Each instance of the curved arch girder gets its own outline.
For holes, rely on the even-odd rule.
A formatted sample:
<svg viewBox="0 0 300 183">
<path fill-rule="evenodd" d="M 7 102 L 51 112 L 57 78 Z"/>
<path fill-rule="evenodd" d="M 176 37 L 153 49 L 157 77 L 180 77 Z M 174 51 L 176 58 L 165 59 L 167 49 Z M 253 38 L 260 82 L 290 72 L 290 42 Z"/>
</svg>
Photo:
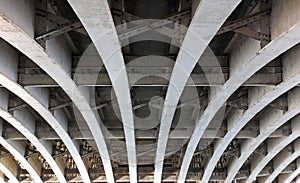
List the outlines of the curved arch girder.
<svg viewBox="0 0 300 183">
<path fill-rule="evenodd" d="M 70 137 L 67 131 L 67 121 L 59 111 L 54 112 L 54 114 L 48 110 L 46 104 L 49 100 L 43 93 L 45 92 L 41 89 L 34 88 L 36 89 L 30 91 L 30 92 L 26 90 L 16 82 L 16 76 L 15 79 L 12 73 L 17 73 L 16 68 L 8 68 L 0 70 L 0 84 L 20 98 L 30 106 L 42 116 L 45 120 L 54 130 L 62 140 L 65 145 L 73 158 L 77 166 L 80 173 L 85 180 L 89 180 L 89 176 L 84 163 L 79 153 L 79 145 L 74 142 Z M 14 62 L 13 61 L 13 57 L 8 54 L 12 54 L 13 50 L 6 50 L 6 58 L 11 58 L 10 62 Z M 0 16 L 0 22 L 4 20 L 2 16 Z M 3 36 L 3 30 L 0 29 L 1 36 Z M 15 61 L 17 64 L 17 60 L 14 60 Z M 88 179 L 84 178 L 88 177 Z M 2 47 L 3 49 L 3 44 Z"/>
<path fill-rule="evenodd" d="M 5 183 L 4 179 L 2 178 L 0 178 L 0 183 Z"/>
<path fill-rule="evenodd" d="M 193 69 L 211 40 L 228 17 L 241 1 L 241 0 L 224 1 L 216 0 L 202 0 L 199 4 L 181 46 L 170 80 L 162 113 L 158 141 L 155 161 L 154 182 L 158 183 L 161 181 L 163 165 L 168 138 L 173 118 L 176 110 L 177 104 L 188 79 L 190 76 Z M 210 12 L 215 12 L 214 16 L 210 16 Z M 214 5 L 218 4 L 218 6 Z"/>
<path fill-rule="evenodd" d="M 43 182 L 39 174 L 38 173 L 30 163 L 26 160 L 24 156 L 25 150 L 25 145 L 19 142 L 13 141 L 15 142 L 10 142 L 1 136 L 0 137 L 0 144 L 13 155 L 15 159 L 19 161 L 24 167 L 26 169 L 30 176 L 35 182 L 39 183 L 43 183 Z M 2 120 L 0 123 L 1 129 L 2 129 L 3 124 Z"/>
<path fill-rule="evenodd" d="M 284 56 L 282 62 L 286 62 L 283 66 L 284 73 L 285 77 L 283 82 L 273 88 L 264 87 L 268 89 L 266 94 L 263 96 L 258 98 L 256 97 L 252 97 L 256 102 L 242 115 L 241 119 L 236 122 L 233 122 L 234 127 L 229 131 L 221 142 L 217 147 L 212 158 L 214 161 L 208 163 L 214 165 L 219 157 L 221 157 L 217 155 L 224 152 L 223 149 L 227 147 L 234 137 L 242 128 L 236 128 L 241 123 L 239 122 L 246 118 L 244 125 L 248 123 L 251 119 L 266 107 L 270 103 L 283 94 L 288 92 L 288 102 L 289 100 L 288 108 L 289 110 L 283 114 L 283 110 L 273 109 L 265 112 L 262 117 L 259 118 L 260 124 L 260 132 L 258 136 L 253 139 L 249 139 L 242 144 L 241 149 L 241 155 L 237 158 L 231 161 L 230 165 L 227 171 L 227 176 L 224 182 L 227 183 L 232 181 L 237 173 L 244 163 L 260 144 L 264 141 L 277 129 L 288 121 L 297 116 L 300 111 L 300 107 L 298 106 L 299 98 L 299 91 L 296 86 L 300 83 L 300 76 L 299 72 L 294 73 L 292 69 L 286 65 L 292 64 L 297 62 L 297 55 L 291 54 L 298 51 L 298 45 L 292 49 L 288 51 L 285 55 L 293 55 L 291 56 Z M 257 111 L 255 111 L 256 106 L 258 106 Z M 285 58 L 289 58 L 289 60 L 285 60 Z M 249 112 L 254 110 L 254 113 Z M 226 137 L 231 136 L 231 139 Z M 213 166 L 209 167 L 213 169 Z"/>
<path fill-rule="evenodd" d="M 291 183 L 299 174 L 300 176 L 300 167 L 298 167 L 295 171 L 288 176 L 288 178 L 282 183 Z"/>
<path fill-rule="evenodd" d="M 113 172 L 106 143 L 101 129 L 99 124 L 100 118 L 96 116 L 90 105 L 85 97 L 73 80 L 71 78 L 68 73 L 59 62 L 46 51 L 29 35 L 17 25 L 14 23 L 7 17 L 3 14 L 0 14 L 0 24 L 2 25 L 0 31 L 0 36 L 10 44 L 16 48 L 34 62 L 46 72 L 52 79 L 56 81 L 59 85 L 67 94 L 71 99 L 75 105 L 79 110 L 87 123 L 96 142 L 101 157 L 108 182 L 114 182 Z M 91 181 L 88 173 L 83 163 L 77 162 L 77 165 L 83 180 L 85 183 L 89 183 Z M 80 157 L 74 157 L 74 160 L 82 161 Z M 67 140 L 71 140 L 69 136 Z M 52 44 L 52 48 L 55 49 L 55 48 Z M 61 58 L 63 63 L 64 59 Z"/>
<path fill-rule="evenodd" d="M 300 38 L 296 36 L 300 34 L 300 24 L 297 24 L 271 42 L 261 50 L 251 59 L 239 70 L 231 76 L 231 77 L 222 87 L 219 91 L 213 98 L 205 110 L 199 121 L 189 142 L 183 160 L 179 176 L 179 182 L 184 182 L 193 154 L 205 130 L 214 116 L 233 93 L 246 81 L 255 73 L 264 66 L 283 53 L 300 42 Z"/>
<path fill-rule="evenodd" d="M 277 168 L 276 167 L 270 176 L 269 176 L 265 182 L 266 183 L 272 183 L 279 174 L 290 164 L 299 157 L 300 157 L 300 140 L 297 140 L 294 145 L 295 148 L 293 153 L 289 156 L 284 159 L 279 165 Z"/>
<path fill-rule="evenodd" d="M 46 51 L 29 35 L 17 25 L 13 22 L 7 17 L 3 14 L 1 14 L 2 31 L 0 30 L 1 37 L 20 51 L 34 62 L 46 72 L 51 77 L 52 77 L 67 94 L 81 113 L 88 125 L 96 142 L 103 164 L 106 174 L 108 182 L 114 182 L 113 173 L 108 151 L 104 137 L 101 129 L 99 124 L 100 118 L 96 116 L 90 105 L 82 92 L 71 78 L 68 73 L 70 68 L 64 68 L 70 60 L 66 60 L 66 57 L 62 57 L 59 63 L 53 55 L 51 55 Z M 82 171 L 81 174 L 83 181 L 87 183 L 90 182 L 90 178 L 87 172 L 85 167 L 79 164 L 78 169 Z M 54 54 L 56 58 L 59 54 L 66 56 L 66 54 L 59 50 L 60 46 L 56 47 L 53 45 L 51 45 L 52 52 L 55 48 L 59 53 Z M 64 66 L 60 63 L 63 62 Z M 76 160 L 77 158 L 73 158 Z"/>
<path fill-rule="evenodd" d="M 267 124 L 269 128 L 264 129 L 263 133 L 256 138 L 254 139 L 249 140 L 249 141 L 242 152 L 241 156 L 237 159 L 230 165 L 232 167 L 229 171 L 226 178 L 225 182 L 231 182 L 234 178 L 234 177 L 247 159 L 264 140 L 268 138 L 268 136 L 282 125 L 300 113 L 300 106 L 296 108 L 291 110 L 286 113 L 279 119 L 275 122 L 271 122 Z"/>
<path fill-rule="evenodd" d="M 292 121 L 292 134 L 287 137 L 281 138 L 277 140 L 275 145 L 269 150 L 268 154 L 261 159 L 259 159 L 258 163 L 255 165 L 250 165 L 255 167 L 251 172 L 251 174 L 250 174 L 245 182 L 246 183 L 252 183 L 264 167 L 278 154 L 288 145 L 300 137 L 300 128 L 299 123 L 296 121 Z M 295 119 L 298 120 L 300 119 Z"/>
<path fill-rule="evenodd" d="M 16 111 L 18 118 L 11 114 L 4 108 L 0 107 L 0 117 L 9 123 L 13 126 L 31 142 L 37 149 L 49 164 L 60 182 L 66 183 L 67 182 L 62 171 L 55 160 L 53 158 L 51 154 L 52 152 L 52 146 L 50 142 L 46 142 L 46 141 L 42 143 L 35 135 L 34 133 L 35 129 L 35 124 L 34 120 L 31 115 L 28 112 L 24 111 Z M 6 106 L 8 105 L 8 93 L 2 90 L 0 90 L 0 102 Z"/>
<path fill-rule="evenodd" d="M 92 0 L 88 3 L 76 0 L 67 0 L 81 21 L 92 40 L 98 52 L 101 57 L 110 78 L 114 91 L 115 91 L 121 114 L 126 142 L 128 162 L 129 166 L 130 182 L 137 182 L 137 165 L 136 154 L 135 137 L 133 115 L 129 85 L 127 73 L 118 37 L 111 14 L 109 6 L 107 1 Z"/>
<path fill-rule="evenodd" d="M 207 166 L 205 169 L 204 174 L 202 180 L 207 183 L 213 171 L 215 166 L 223 153 L 226 149 L 229 144 L 244 126 L 257 114 L 262 110 L 271 102 L 277 98 L 297 85 L 300 81 L 300 75 L 297 75 L 282 83 L 266 94 L 261 98 L 259 102 L 245 112 L 237 121 L 238 122 L 233 122 L 234 126 L 217 145 L 215 149 L 214 153 Z M 226 179 L 227 182 L 234 178 L 234 176 L 237 172 L 244 162 L 261 143 L 274 131 L 287 121 L 292 118 L 300 112 L 300 107 L 296 107 L 282 116 L 281 118 L 275 121 L 269 120 L 266 126 L 261 134 L 257 137 L 253 139 L 246 141 L 242 149 L 244 149 L 245 151 L 242 150 L 242 155 L 231 164 L 235 168 L 230 169 Z"/>
<path fill-rule="evenodd" d="M 0 165 L 0 169 L 9 180 L 10 182 L 15 183 L 19 183 L 19 181 L 15 175 L 13 173 L 7 166 L 8 165 L 5 165 L 1 160 Z"/>
</svg>

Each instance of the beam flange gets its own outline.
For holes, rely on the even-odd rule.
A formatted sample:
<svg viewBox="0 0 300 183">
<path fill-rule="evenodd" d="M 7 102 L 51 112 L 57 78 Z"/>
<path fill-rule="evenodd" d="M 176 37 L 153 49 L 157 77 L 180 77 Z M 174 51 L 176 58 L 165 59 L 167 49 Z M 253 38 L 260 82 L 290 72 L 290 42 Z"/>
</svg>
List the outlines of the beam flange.
<svg viewBox="0 0 300 183">
<path fill-rule="evenodd" d="M 166 78 L 171 78 L 171 73 L 159 73 L 160 78 L 156 78 L 158 74 L 154 72 L 145 74 L 137 72 L 131 72 L 129 79 L 129 86 L 143 86 L 147 87 L 156 86 L 167 86 L 168 82 Z M 17 76 L 19 77 L 19 82 L 22 86 L 35 87 L 58 87 L 58 85 L 49 75 L 45 74 L 26 74 L 21 73 Z M 256 73 L 248 80 L 242 86 L 261 86 L 276 85 L 281 82 L 282 73 L 269 73 Z M 83 74 L 81 76 L 74 78 L 76 83 L 80 86 L 112 86 L 111 82 L 107 74 L 103 73 L 97 74 L 92 73 L 90 74 Z M 191 75 L 191 80 L 187 81 L 186 86 L 221 86 L 226 82 L 220 79 L 212 73 L 196 73 Z M 136 78 L 139 77 L 144 78 L 140 81 L 136 82 L 131 80 L 130 78 Z M 225 80 L 229 77 L 229 72 L 223 72 Z M 96 84 L 89 78 L 97 78 Z M 213 82 L 208 81 L 206 77 L 213 78 Z M 166 68 L 167 70 L 172 69 L 170 68 Z"/>
<path fill-rule="evenodd" d="M 47 20 L 60 26 L 64 26 L 64 25 L 72 23 L 71 21 L 65 18 L 58 15 L 54 14 L 50 12 L 47 12 Z M 84 35 L 87 35 L 86 31 L 82 28 L 77 28 L 79 29 L 75 29 L 73 30 Z"/>
<path fill-rule="evenodd" d="M 67 25 L 61 26 L 58 28 L 54 30 L 51 30 L 43 34 L 36 37 L 35 39 L 39 42 L 46 41 L 48 40 L 56 37 L 71 31 L 78 29 L 82 27 L 82 24 L 80 22 L 76 22 L 74 23 L 68 23 Z"/>
<path fill-rule="evenodd" d="M 253 14 L 243 18 L 237 20 L 226 25 L 221 28 L 220 29 L 216 35 L 220 35 L 230 31 L 235 31 L 235 30 L 245 26 L 252 23 L 256 22 L 260 20 L 266 16 L 270 14 L 271 11 L 268 9 Z M 269 38 L 266 34 L 266 38 L 270 39 Z"/>
<path fill-rule="evenodd" d="M 183 19 L 190 16 L 190 11 L 183 11 L 175 13 L 175 14 L 165 18 L 165 19 L 155 22 L 148 24 L 150 23 L 147 23 L 143 25 L 139 25 L 128 30 L 122 31 L 123 30 L 119 30 L 120 32 L 118 36 L 120 40 L 121 41 L 125 40 L 129 38 L 143 33 L 148 31 L 157 29 L 169 24 L 173 21 L 175 21 L 179 19 Z M 158 31 L 161 33 L 163 33 L 162 29 Z M 168 36 L 170 36 L 169 34 Z"/>
</svg>

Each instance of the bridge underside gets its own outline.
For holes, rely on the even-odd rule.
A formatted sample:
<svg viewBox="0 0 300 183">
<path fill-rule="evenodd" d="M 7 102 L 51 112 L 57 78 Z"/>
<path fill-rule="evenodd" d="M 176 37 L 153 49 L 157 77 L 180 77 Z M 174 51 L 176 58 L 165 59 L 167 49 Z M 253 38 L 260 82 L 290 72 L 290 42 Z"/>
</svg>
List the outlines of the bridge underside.
<svg viewBox="0 0 300 183">
<path fill-rule="evenodd" d="M 0 0 L 0 182 L 50 182 L 96 182 L 166 182 L 283 183 L 300 182 L 300 20 L 300 0 L 150 0 Z"/>
</svg>

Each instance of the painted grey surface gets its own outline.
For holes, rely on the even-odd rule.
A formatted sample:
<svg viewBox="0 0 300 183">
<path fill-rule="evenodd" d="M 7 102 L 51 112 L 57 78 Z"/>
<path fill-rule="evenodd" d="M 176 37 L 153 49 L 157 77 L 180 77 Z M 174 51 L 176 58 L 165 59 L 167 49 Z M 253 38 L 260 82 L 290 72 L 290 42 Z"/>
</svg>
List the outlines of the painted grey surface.
<svg viewBox="0 0 300 183">
<path fill-rule="evenodd" d="M 230 14 L 237 7 L 241 0 L 226 1 L 212 0 L 204 0 L 200 2 L 185 36 L 184 40 L 182 44 L 170 79 L 162 114 L 155 160 L 154 182 L 160 183 L 163 169 L 163 165 L 170 129 L 177 105 L 183 90 L 192 71 L 209 43 Z M 214 16 L 209 15 L 214 11 Z M 214 5 L 218 4 L 218 6 Z"/>
<path fill-rule="evenodd" d="M 128 163 L 129 168 L 130 182 L 137 182 L 137 169 L 136 150 L 135 141 L 134 122 L 129 85 L 128 78 L 119 40 L 111 14 L 109 5 L 107 1 L 92 0 L 88 3 L 78 0 L 67 0 L 81 21 L 88 33 L 101 57 L 110 78 L 114 91 L 116 95 L 121 115 L 124 131 L 126 143 Z M 113 176 L 108 174 L 108 180 L 113 182 Z"/>
</svg>

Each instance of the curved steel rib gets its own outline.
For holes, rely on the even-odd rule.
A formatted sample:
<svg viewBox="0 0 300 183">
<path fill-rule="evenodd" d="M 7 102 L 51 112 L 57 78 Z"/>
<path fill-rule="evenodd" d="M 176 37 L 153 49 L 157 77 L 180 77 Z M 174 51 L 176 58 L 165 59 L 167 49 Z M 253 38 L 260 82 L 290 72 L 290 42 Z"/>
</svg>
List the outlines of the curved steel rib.
<svg viewBox="0 0 300 183">
<path fill-rule="evenodd" d="M 293 180 L 299 175 L 300 175 L 300 167 L 298 167 L 294 172 L 290 174 L 286 180 L 285 179 L 284 183 L 292 183 Z"/>
<path fill-rule="evenodd" d="M 29 105 L 41 115 L 46 121 L 54 130 L 63 141 L 74 160 L 82 177 L 86 183 L 90 182 L 89 181 L 89 176 L 84 163 L 79 153 L 79 145 L 74 142 L 70 137 L 67 131 L 68 124 L 66 119 L 63 114 L 58 111 L 56 111 L 53 116 L 52 112 L 47 109 L 47 104 L 49 100 L 43 93 L 46 93 L 41 89 L 34 88 L 36 90 L 27 91 L 15 81 L 18 79 L 14 76 L 17 72 L 17 68 L 10 67 L 5 69 L 6 70 L 1 70 L 0 75 L 0 84 L 4 87 L 9 90 Z M 17 64 L 17 56 L 9 56 L 14 52 L 11 48 L 5 51 L 5 57 L 6 59 L 10 58 L 10 63 Z M 0 27 L 0 35 L 4 37 L 6 33 Z M 1 15 L 0 17 L 0 22 L 6 21 Z M 12 31 L 12 35 L 13 33 L 20 30 L 16 30 Z M 5 45 L 1 44 L 3 50 Z M 3 22 L 2 27 L 6 25 Z M 30 49 L 30 47 L 27 48 Z"/>
<path fill-rule="evenodd" d="M 7 17 L 3 14 L 0 14 L 0 24 L 2 25 L 0 29 L 0 36 L 9 43 L 20 51 L 38 65 L 54 79 L 68 95 L 72 100 L 75 105 L 79 110 L 86 121 L 92 133 L 97 144 L 98 149 L 101 157 L 106 174 L 108 182 L 114 182 L 113 173 L 108 151 L 104 137 L 99 124 L 99 119 L 96 117 L 87 100 L 74 82 L 70 77 L 68 73 L 58 61 L 47 52 L 29 35 L 14 23 Z M 74 159 L 77 163 L 78 168 L 85 183 L 89 183 L 91 181 L 86 169 L 80 157 L 74 157 Z M 70 141 L 64 144 L 69 145 L 71 142 Z M 67 137 L 68 140 L 71 140 L 70 137 Z M 14 88 L 10 91 L 14 92 Z M 60 58 L 64 61 L 64 58 Z"/>
<path fill-rule="evenodd" d="M 169 134 L 174 114 L 176 110 L 177 104 L 188 79 L 190 77 L 191 73 L 202 54 L 219 29 L 235 8 L 237 7 L 241 0 L 224 1 L 216 0 L 202 0 L 199 4 L 195 14 L 189 27 L 181 47 L 172 73 L 167 92 L 162 114 L 157 147 L 155 163 L 154 182 L 159 183 L 161 179 L 166 148 Z M 211 16 L 211 12 L 214 12 L 214 16 Z M 214 5 L 218 4 L 218 6 Z"/>
<path fill-rule="evenodd" d="M 24 156 L 25 150 L 25 145 L 21 143 L 16 141 L 12 142 L 10 142 L 5 139 L 1 136 L 0 137 L 0 144 L 8 151 L 13 155 L 15 159 L 19 161 L 24 167 L 26 169 L 30 176 L 35 182 L 39 183 L 43 183 L 43 182 L 38 173 L 33 167 L 26 159 Z M 3 122 L 1 120 L 0 124 L 1 128 L 3 126 Z"/>
<path fill-rule="evenodd" d="M 12 115 L 4 108 L 3 108 L 1 104 L 0 111 L 0 117 L 9 123 L 13 126 L 29 140 L 37 149 L 49 164 L 60 182 L 64 182 L 65 183 L 67 182 L 62 171 L 55 160 L 53 158 L 51 154 L 52 152 L 52 144 L 49 142 L 42 142 L 36 137 L 34 133 L 35 131 L 35 123 L 33 118 L 28 112 L 24 111 L 15 111 L 17 117 L 18 115 L 19 120 L 13 115 Z M 7 106 L 8 102 L 8 93 L 2 90 L 2 92 L 0 89 L 0 102 L 5 106 Z"/>
<path fill-rule="evenodd" d="M 9 168 L 1 161 L 0 164 L 0 169 L 5 176 L 8 177 L 9 181 L 13 183 L 19 183 L 19 180 L 17 178 Z M 4 183 L 4 180 L 3 181 Z"/>
<path fill-rule="evenodd" d="M 297 36 L 300 32 L 300 23 L 291 28 L 286 32 L 271 42 L 265 47 L 255 56 L 251 59 L 235 73 L 231 77 L 222 87 L 218 93 L 214 97 L 205 110 L 198 123 L 190 140 L 184 157 L 179 176 L 179 182 L 184 182 L 187 172 L 195 150 L 205 130 L 215 115 L 231 95 L 246 81 L 255 73 L 264 66 L 270 62 L 275 58 L 300 42 L 300 38 Z M 212 169 L 207 169 L 210 171 Z"/>
<path fill-rule="evenodd" d="M 278 140 L 276 140 L 276 142 L 273 148 L 271 148 L 266 156 L 261 159 L 258 159 L 257 164 L 252 166 L 256 167 L 252 170 L 252 171 L 245 183 L 252 183 L 255 179 L 257 176 L 266 165 L 279 153 L 288 145 L 300 137 L 300 129 L 299 122 L 297 121 L 293 121 L 292 124 L 292 134 L 287 137 L 282 138 Z M 299 120 L 299 117 L 295 117 L 298 118 L 295 120 Z"/>
<path fill-rule="evenodd" d="M 270 176 L 269 176 L 265 182 L 266 183 L 272 183 L 277 176 L 290 164 L 299 157 L 300 157 L 300 140 L 296 140 L 295 143 L 295 150 L 291 155 L 287 157 L 279 164 L 277 168 L 276 167 Z"/>
<path fill-rule="evenodd" d="M 286 122 L 293 118 L 295 116 L 300 113 L 300 107 L 298 107 L 294 109 L 290 111 L 289 111 L 285 114 L 278 120 L 274 123 L 270 122 L 268 125 L 269 128 L 264 129 L 264 133 L 260 134 L 257 138 L 249 140 L 245 146 L 243 148 L 244 150 L 239 158 L 234 160 L 233 163 L 229 166 L 232 168 L 230 168 L 226 179 L 225 182 L 231 182 L 234 178 L 234 177 L 247 159 L 264 140 L 268 138 L 268 136 Z"/>
<path fill-rule="evenodd" d="M 98 52 L 101 57 L 110 78 L 119 105 L 124 131 L 126 143 L 129 168 L 130 180 L 131 183 L 137 182 L 137 166 L 136 155 L 135 136 L 132 106 L 127 73 L 118 37 L 107 0 L 91 0 L 87 3 L 79 0 L 67 0 L 81 21 L 92 40 Z"/>
</svg>

